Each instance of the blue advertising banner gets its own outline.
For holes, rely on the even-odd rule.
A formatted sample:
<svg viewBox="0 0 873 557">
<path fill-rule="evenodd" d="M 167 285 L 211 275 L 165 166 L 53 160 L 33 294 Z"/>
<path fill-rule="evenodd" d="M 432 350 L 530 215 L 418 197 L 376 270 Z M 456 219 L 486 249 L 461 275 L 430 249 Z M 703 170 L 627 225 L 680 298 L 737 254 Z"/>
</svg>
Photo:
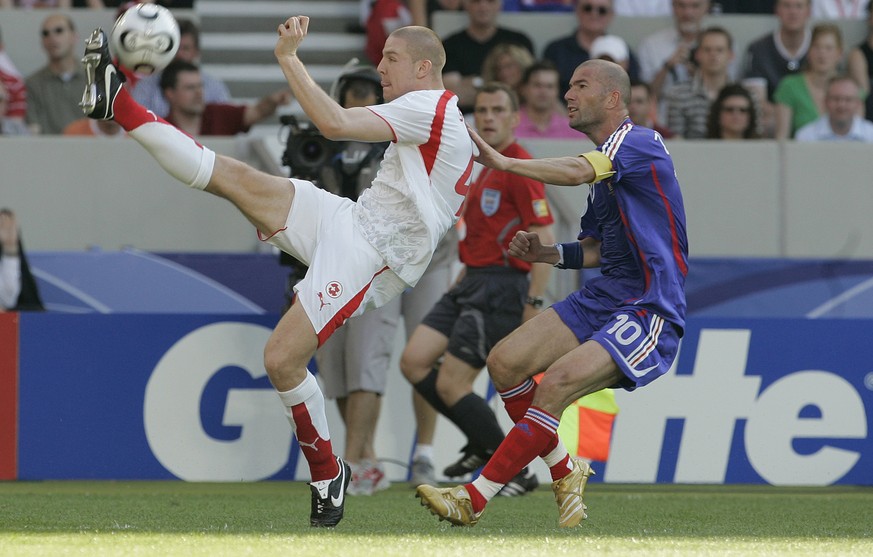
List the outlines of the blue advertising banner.
<svg viewBox="0 0 873 557">
<path fill-rule="evenodd" d="M 678 364 L 668 374 L 642 389 L 616 397 L 621 410 L 616 422 L 605 480 L 617 482 L 736 483 L 767 483 L 779 485 L 873 484 L 873 440 L 868 429 L 873 411 L 873 345 L 869 341 L 873 320 L 753 319 L 692 318 L 681 346 Z"/>
<path fill-rule="evenodd" d="M 266 479 L 299 479 L 297 445 L 263 369 L 261 354 L 278 315 L 24 314 L 20 322 L 19 479 L 181 479 L 193 481 L 252 481 Z M 873 345 L 869 342 L 873 320 L 714 318 L 690 318 L 677 365 L 668 375 L 633 393 L 618 392 L 620 411 L 615 424 L 610 459 L 601 478 L 608 482 L 761 483 L 787 485 L 873 484 L 873 440 L 868 429 L 873 411 Z M 411 404 L 407 416 L 391 413 L 392 428 L 413 422 Z M 395 372 L 389 381 L 404 381 Z"/>
<path fill-rule="evenodd" d="M 292 433 L 262 366 L 263 347 L 279 316 L 131 315 L 77 315 L 21 314 L 20 350 L 19 479 L 182 479 L 230 481 L 292 477 L 297 451 L 292 446 Z"/>
</svg>

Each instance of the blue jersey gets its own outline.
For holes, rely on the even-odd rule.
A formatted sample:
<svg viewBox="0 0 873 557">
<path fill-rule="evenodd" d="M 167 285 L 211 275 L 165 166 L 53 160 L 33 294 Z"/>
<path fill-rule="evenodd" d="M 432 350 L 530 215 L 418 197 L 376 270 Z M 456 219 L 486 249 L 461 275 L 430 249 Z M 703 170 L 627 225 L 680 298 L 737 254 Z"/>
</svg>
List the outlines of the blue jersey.
<svg viewBox="0 0 873 557">
<path fill-rule="evenodd" d="M 676 325 L 680 330 L 684 329 L 686 306 L 684 286 L 687 269 L 688 248 L 683 200 L 672 160 L 659 134 L 651 129 L 634 125 L 628 118 L 598 149 L 609 158 L 616 173 L 611 177 L 591 185 L 586 209 L 582 216 L 580 238 L 591 237 L 601 241 L 601 276 L 587 281 L 585 288 L 596 297 L 607 297 L 615 304 L 636 306 L 655 313 Z"/>
</svg>

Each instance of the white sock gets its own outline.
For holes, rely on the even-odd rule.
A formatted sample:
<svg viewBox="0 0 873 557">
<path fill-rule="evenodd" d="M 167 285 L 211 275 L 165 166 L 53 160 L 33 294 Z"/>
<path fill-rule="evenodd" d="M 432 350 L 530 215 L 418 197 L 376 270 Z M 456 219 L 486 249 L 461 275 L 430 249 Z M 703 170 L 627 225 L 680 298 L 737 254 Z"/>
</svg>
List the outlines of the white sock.
<svg viewBox="0 0 873 557">
<path fill-rule="evenodd" d="M 163 122 L 151 122 L 138 126 L 128 134 L 141 144 L 169 174 L 190 187 L 203 190 L 208 184 L 213 171 L 215 160 L 215 153 L 209 149 L 200 145 L 193 139 L 176 128 Z"/>
<path fill-rule="evenodd" d="M 568 451 L 561 441 L 559 439 L 557 446 L 549 453 L 542 458 L 550 469 L 551 468 L 561 462 L 564 458 L 568 456 Z M 569 465 L 572 471 L 572 461 Z"/>
<path fill-rule="evenodd" d="M 420 458 L 425 458 L 433 462 L 434 449 L 433 445 L 417 444 L 414 450 L 413 456 L 413 460 Z"/>
<path fill-rule="evenodd" d="M 489 480 L 480 474 L 472 483 L 479 493 L 489 502 L 503 487 L 505 485 Z"/>
<path fill-rule="evenodd" d="M 304 439 L 308 440 L 314 437 L 311 431 L 297 431 L 302 427 L 306 428 L 306 424 L 297 424 L 292 413 L 292 408 L 301 404 L 305 404 L 309 419 L 319 438 L 326 440 L 330 439 L 329 431 L 325 411 L 325 400 L 314 375 L 307 371 L 306 378 L 297 387 L 285 392 L 277 392 L 285 407 L 287 417 L 299 440 L 302 433 Z"/>
</svg>

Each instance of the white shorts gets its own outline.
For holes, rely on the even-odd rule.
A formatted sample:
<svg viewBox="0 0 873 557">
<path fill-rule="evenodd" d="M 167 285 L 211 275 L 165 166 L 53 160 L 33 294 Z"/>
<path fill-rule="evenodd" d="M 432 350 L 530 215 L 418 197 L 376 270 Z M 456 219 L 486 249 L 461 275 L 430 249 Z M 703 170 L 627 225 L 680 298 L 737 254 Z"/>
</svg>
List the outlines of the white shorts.
<svg viewBox="0 0 873 557">
<path fill-rule="evenodd" d="M 295 287 L 296 301 L 301 303 L 318 336 L 319 346 L 348 318 L 385 304 L 402 293 L 408 287 L 386 264 L 385 260 L 355 228 L 352 213 L 355 202 L 320 189 L 309 181 L 290 179 L 295 187 L 294 199 L 284 228 L 266 240 L 310 267 L 305 276 Z"/>
</svg>

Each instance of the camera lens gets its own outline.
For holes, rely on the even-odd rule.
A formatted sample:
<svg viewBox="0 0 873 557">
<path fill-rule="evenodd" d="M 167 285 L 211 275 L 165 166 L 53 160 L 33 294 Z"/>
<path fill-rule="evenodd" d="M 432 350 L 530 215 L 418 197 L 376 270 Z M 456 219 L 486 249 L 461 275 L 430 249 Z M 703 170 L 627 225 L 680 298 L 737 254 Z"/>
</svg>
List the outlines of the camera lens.
<svg viewBox="0 0 873 557">
<path fill-rule="evenodd" d="M 303 158 L 309 161 L 320 161 L 324 154 L 324 147 L 320 140 L 312 140 L 304 143 L 301 148 L 301 154 Z"/>
</svg>

